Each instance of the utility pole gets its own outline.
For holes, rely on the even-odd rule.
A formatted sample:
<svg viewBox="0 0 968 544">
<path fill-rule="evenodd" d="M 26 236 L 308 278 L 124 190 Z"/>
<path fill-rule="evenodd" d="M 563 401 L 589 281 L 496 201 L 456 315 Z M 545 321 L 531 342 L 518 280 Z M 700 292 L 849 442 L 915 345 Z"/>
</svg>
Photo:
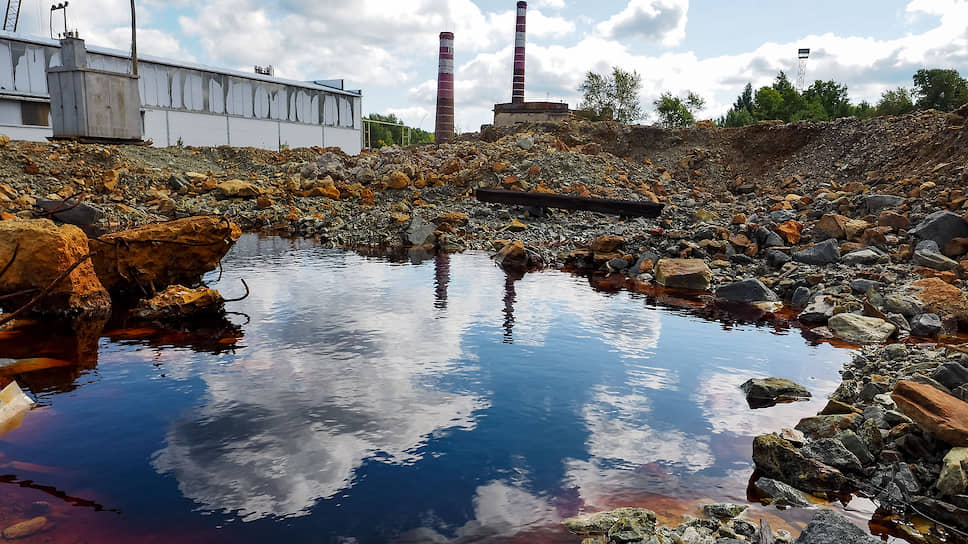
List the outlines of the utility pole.
<svg viewBox="0 0 968 544">
<path fill-rule="evenodd" d="M 132 75 L 137 76 L 139 75 L 138 66 L 137 45 L 136 26 L 136 19 L 135 0 L 130 0 L 131 16 L 131 28 L 132 40 L 131 47 L 133 68 Z"/>
</svg>

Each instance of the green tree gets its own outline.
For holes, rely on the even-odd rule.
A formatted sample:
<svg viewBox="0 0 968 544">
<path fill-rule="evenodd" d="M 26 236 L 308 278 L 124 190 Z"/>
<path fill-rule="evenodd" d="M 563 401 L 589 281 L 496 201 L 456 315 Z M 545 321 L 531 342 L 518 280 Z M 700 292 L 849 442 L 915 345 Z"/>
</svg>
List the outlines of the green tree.
<svg viewBox="0 0 968 544">
<path fill-rule="evenodd" d="M 947 112 L 955 110 L 968 101 L 968 83 L 961 77 L 957 70 L 949 69 L 921 69 L 914 74 L 913 79 L 918 108 L 925 109 L 935 109 Z"/>
<path fill-rule="evenodd" d="M 685 99 L 675 96 L 668 92 L 663 93 L 659 98 L 653 102 L 661 124 L 667 127 L 681 127 L 690 126 L 695 124 L 695 113 L 702 109 L 705 104 L 705 100 L 701 97 L 693 92 L 689 91 Z"/>
<path fill-rule="evenodd" d="M 784 112 L 783 104 L 784 100 L 780 92 L 771 87 L 762 87 L 755 92 L 753 116 L 757 120 L 783 120 Z"/>
<path fill-rule="evenodd" d="M 867 101 L 865 100 L 860 102 L 857 106 L 852 106 L 850 115 L 860 119 L 869 119 L 875 115 L 875 108 Z"/>
<path fill-rule="evenodd" d="M 911 93 L 905 87 L 898 87 L 895 89 L 887 90 L 882 93 L 881 98 L 875 109 L 876 116 L 891 116 L 902 115 L 913 111 L 915 107 L 911 97 Z"/>
<path fill-rule="evenodd" d="M 805 109 L 812 110 L 816 109 L 810 104 L 816 102 L 821 106 L 826 115 L 826 119 L 835 119 L 851 115 L 851 106 L 847 86 L 835 82 L 831 80 L 827 81 L 816 80 L 809 88 L 807 88 L 802 95 L 804 100 L 809 106 Z"/>
<path fill-rule="evenodd" d="M 410 144 L 430 143 L 434 142 L 434 135 L 418 128 L 407 127 L 403 121 L 394 114 L 385 115 L 379 114 L 369 114 L 365 119 L 399 126 L 393 126 L 377 123 L 369 123 L 370 145 L 375 148 L 402 144 L 406 142 Z"/>
<path fill-rule="evenodd" d="M 628 72 L 618 67 L 612 67 L 612 74 L 602 75 L 589 71 L 578 89 L 584 96 L 579 108 L 588 112 L 594 120 L 606 120 L 613 119 L 622 123 L 629 123 L 642 119 L 644 116 L 639 97 L 641 86 L 641 77 L 636 71 Z"/>
<path fill-rule="evenodd" d="M 772 87 L 775 90 L 779 93 L 782 99 L 778 113 L 778 116 L 773 118 L 787 122 L 791 121 L 795 113 L 804 108 L 804 102 L 803 98 L 790 81 L 784 72 L 780 71 Z"/>
<path fill-rule="evenodd" d="M 790 121 L 794 122 L 799 121 L 829 121 L 831 118 L 821 102 L 815 99 L 806 103 L 796 112 L 791 116 Z"/>
<path fill-rule="evenodd" d="M 753 89 L 750 81 L 745 86 L 743 93 L 739 95 L 734 103 L 732 110 L 738 113 L 742 110 L 745 110 L 752 115 L 753 105 Z"/>
<path fill-rule="evenodd" d="M 740 127 L 750 125 L 756 122 L 749 109 L 745 108 L 738 109 L 732 109 L 728 110 L 725 116 L 720 118 L 717 122 L 718 126 L 725 127 Z"/>
</svg>

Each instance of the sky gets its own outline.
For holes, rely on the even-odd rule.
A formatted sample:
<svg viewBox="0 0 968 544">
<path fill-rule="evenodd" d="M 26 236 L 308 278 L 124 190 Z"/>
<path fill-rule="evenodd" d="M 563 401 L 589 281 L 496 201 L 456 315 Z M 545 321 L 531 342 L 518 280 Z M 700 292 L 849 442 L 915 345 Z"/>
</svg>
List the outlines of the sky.
<svg viewBox="0 0 968 544">
<path fill-rule="evenodd" d="M 647 108 L 665 90 L 680 95 L 692 90 L 707 100 L 699 119 L 722 116 L 748 81 L 756 87 L 769 84 L 782 69 L 795 81 L 798 68 L 797 48 L 808 47 L 812 50 L 807 66 L 807 81 L 832 79 L 847 84 L 852 100 L 876 102 L 885 89 L 911 85 L 911 75 L 920 68 L 953 68 L 968 77 L 968 0 L 812 0 L 801 2 L 762 0 L 533 0 L 529 2 L 526 98 L 538 101 L 564 101 L 576 108 L 581 98 L 577 88 L 588 71 L 607 72 L 613 65 L 642 75 L 641 101 Z M 438 35 L 442 30 L 455 32 L 455 125 L 460 132 L 475 131 L 492 120 L 492 104 L 510 102 L 515 14 L 515 0 L 211 0 L 203 3 L 184 0 L 138 0 L 139 53 L 252 72 L 254 65 L 274 65 L 277 76 L 297 80 L 344 79 L 348 89 L 363 89 L 363 113 L 394 113 L 411 125 L 433 131 L 436 88 Z M 126 50 L 130 48 L 129 0 L 71 0 L 67 13 L 68 25 L 90 44 Z M 50 0 L 23 0 L 20 32 L 48 36 Z M 54 19 L 55 32 L 64 25 L 59 16 Z M 655 121 L 653 113 L 642 122 Z"/>
</svg>

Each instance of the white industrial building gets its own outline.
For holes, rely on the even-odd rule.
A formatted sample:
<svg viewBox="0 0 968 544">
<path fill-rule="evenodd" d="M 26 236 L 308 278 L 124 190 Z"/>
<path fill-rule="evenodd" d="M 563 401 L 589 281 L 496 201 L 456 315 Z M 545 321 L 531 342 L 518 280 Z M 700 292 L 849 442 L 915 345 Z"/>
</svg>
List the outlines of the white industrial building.
<svg viewBox="0 0 968 544">
<path fill-rule="evenodd" d="M 196 146 L 249 146 L 275 150 L 286 147 L 338 147 L 349 154 L 359 154 L 362 144 L 362 92 L 343 90 L 341 80 L 318 82 L 302 82 L 139 55 L 140 95 L 144 139 L 152 141 L 155 146 L 187 145 Z M 42 141 L 51 136 L 50 103 L 46 73 L 48 68 L 61 66 L 59 41 L 0 32 L 0 132 L 14 139 Z M 124 73 L 131 73 L 131 60 L 127 53 L 98 47 L 87 47 L 87 62 L 90 69 Z"/>
</svg>

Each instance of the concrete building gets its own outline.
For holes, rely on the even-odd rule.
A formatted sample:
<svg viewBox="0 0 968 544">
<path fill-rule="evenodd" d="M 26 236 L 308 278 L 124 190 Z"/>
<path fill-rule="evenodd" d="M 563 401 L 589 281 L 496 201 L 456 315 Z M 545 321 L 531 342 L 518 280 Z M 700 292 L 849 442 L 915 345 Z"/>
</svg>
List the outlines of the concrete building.
<svg viewBox="0 0 968 544">
<path fill-rule="evenodd" d="M 362 146 L 362 92 L 345 90 L 341 80 L 310 82 L 291 81 L 264 75 L 222 69 L 139 55 L 141 111 L 144 138 L 157 146 L 183 145 L 204 146 L 230 145 L 273 149 L 315 146 L 339 147 L 349 154 L 358 154 Z M 14 139 L 41 141 L 52 136 L 47 68 L 62 66 L 59 41 L 0 32 L 0 132 Z M 87 64 L 90 69 L 130 74 L 131 62 L 128 53 L 99 47 L 87 47 Z"/>
</svg>

